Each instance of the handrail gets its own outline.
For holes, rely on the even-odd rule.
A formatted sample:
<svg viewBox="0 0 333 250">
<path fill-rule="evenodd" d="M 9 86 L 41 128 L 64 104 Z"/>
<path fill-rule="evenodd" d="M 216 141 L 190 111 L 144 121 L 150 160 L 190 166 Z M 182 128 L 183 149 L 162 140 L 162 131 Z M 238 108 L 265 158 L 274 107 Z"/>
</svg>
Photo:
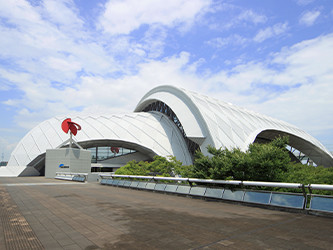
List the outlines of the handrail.
<svg viewBox="0 0 333 250">
<path fill-rule="evenodd" d="M 319 184 L 309 184 L 308 187 L 309 189 L 322 190 L 328 190 L 333 191 L 333 185 Z"/>
<path fill-rule="evenodd" d="M 107 177 L 130 178 L 142 179 L 159 180 L 180 181 L 182 181 L 192 183 L 192 182 L 197 183 L 217 184 L 232 185 L 254 186 L 272 187 L 287 188 L 302 188 L 304 185 L 300 183 L 291 183 L 269 182 L 264 182 L 248 181 L 228 180 L 224 180 L 202 179 L 191 178 L 171 177 L 149 176 L 124 175 L 108 174 L 100 174 L 99 176 L 103 177 Z"/>
<path fill-rule="evenodd" d="M 104 177 L 113 177 L 126 178 L 130 178 L 145 179 L 152 179 L 155 177 L 153 176 L 137 176 L 127 175 L 123 175 L 107 174 L 99 174 L 99 176 L 103 178 Z"/>
<path fill-rule="evenodd" d="M 197 182 L 204 183 L 220 184 L 233 185 L 239 185 L 243 182 L 241 181 L 229 180 L 221 180 L 205 179 L 200 179 L 192 178 L 188 178 L 189 183 L 190 182 L 192 182 L 199 183 Z"/>
<path fill-rule="evenodd" d="M 256 186 L 271 187 L 288 188 L 292 188 L 290 189 L 297 188 L 303 188 L 304 186 L 304 184 L 298 183 L 289 183 L 271 182 L 263 182 L 247 181 L 243 181 L 242 184 L 246 186 Z"/>
</svg>

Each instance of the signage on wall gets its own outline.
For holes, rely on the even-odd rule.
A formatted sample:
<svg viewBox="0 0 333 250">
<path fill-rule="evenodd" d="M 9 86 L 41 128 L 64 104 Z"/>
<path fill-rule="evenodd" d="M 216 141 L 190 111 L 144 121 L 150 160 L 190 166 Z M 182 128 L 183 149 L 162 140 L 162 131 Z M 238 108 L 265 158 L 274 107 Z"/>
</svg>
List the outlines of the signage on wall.
<svg viewBox="0 0 333 250">
<path fill-rule="evenodd" d="M 69 168 L 69 166 L 62 164 L 61 165 L 60 163 L 59 168 Z"/>
</svg>

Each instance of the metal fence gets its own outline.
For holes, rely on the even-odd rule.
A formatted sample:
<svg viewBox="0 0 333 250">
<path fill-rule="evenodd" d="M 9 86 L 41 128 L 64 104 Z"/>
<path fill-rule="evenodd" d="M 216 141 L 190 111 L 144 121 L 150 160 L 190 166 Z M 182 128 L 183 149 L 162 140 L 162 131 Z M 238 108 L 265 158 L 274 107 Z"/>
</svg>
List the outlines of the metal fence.
<svg viewBox="0 0 333 250">
<path fill-rule="evenodd" d="M 99 174 L 101 179 L 100 184 L 105 185 L 110 185 L 120 187 L 124 187 L 149 190 L 153 191 L 178 194 L 192 196 L 241 202 L 262 205 L 284 208 L 289 208 L 299 210 L 304 210 L 310 212 L 322 212 L 333 213 L 333 196 L 312 194 L 312 190 L 326 190 L 333 191 L 333 185 L 326 185 L 312 184 L 306 185 L 299 183 L 260 182 L 252 181 L 216 180 L 188 178 L 167 177 L 145 176 L 122 175 L 108 174 Z M 280 188 L 292 190 L 299 190 L 299 192 L 283 192 L 247 189 L 245 187 L 261 187 Z"/>
<path fill-rule="evenodd" d="M 86 173 L 81 173 L 63 172 L 56 172 L 55 180 L 56 179 L 67 180 L 72 181 L 85 182 L 87 178 L 88 174 Z"/>
</svg>

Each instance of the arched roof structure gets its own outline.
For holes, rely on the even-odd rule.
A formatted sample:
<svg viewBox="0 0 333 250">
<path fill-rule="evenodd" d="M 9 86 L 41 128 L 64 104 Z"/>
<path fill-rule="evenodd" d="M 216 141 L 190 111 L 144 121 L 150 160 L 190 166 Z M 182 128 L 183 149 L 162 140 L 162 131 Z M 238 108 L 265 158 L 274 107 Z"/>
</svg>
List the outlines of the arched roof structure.
<svg viewBox="0 0 333 250">
<path fill-rule="evenodd" d="M 80 145 L 85 148 L 98 145 L 113 145 L 129 147 L 149 156 L 160 155 L 164 156 L 173 155 L 184 164 L 192 164 L 194 150 L 199 149 L 207 155 L 207 146 L 232 148 L 237 147 L 245 151 L 249 144 L 257 140 L 271 140 L 280 135 L 288 135 L 290 140 L 290 146 L 304 153 L 318 165 L 329 167 L 333 166 L 333 157 L 319 141 L 304 131 L 290 124 L 237 106 L 177 87 L 167 85 L 157 87 L 148 92 L 139 102 L 133 113 L 121 115 L 81 115 L 71 116 L 72 120 L 81 125 L 82 129 L 75 138 Z M 55 117 L 41 123 L 29 132 L 18 144 L 12 153 L 6 169 L 16 176 L 22 173 L 26 166 L 32 165 L 45 154 L 46 150 L 56 148 L 68 139 L 68 135 L 61 131 L 61 122 L 67 117 Z M 0 176 L 3 175 L 4 170 L 0 168 Z"/>
<path fill-rule="evenodd" d="M 304 131 L 289 123 L 238 107 L 232 104 L 215 99 L 190 91 L 172 86 L 160 86 L 149 91 L 140 101 L 134 111 L 138 112 L 146 110 L 149 105 L 160 102 L 168 105 L 174 111 L 181 123 L 187 138 L 199 144 L 201 151 L 206 153 L 206 146 L 211 145 L 217 148 L 223 147 L 230 148 L 237 147 L 245 151 L 250 143 L 252 143 L 257 139 L 264 139 L 271 140 L 279 135 L 283 136 L 285 135 L 289 136 L 289 145 L 304 153 L 318 165 L 323 165 L 329 167 L 333 166 L 333 158 L 329 151 L 316 139 Z"/>
<path fill-rule="evenodd" d="M 84 116 L 77 115 L 71 116 L 72 120 L 81 125 L 82 129 L 77 135 L 75 139 L 82 147 L 87 148 L 98 145 L 100 146 L 111 145 L 127 147 L 143 153 L 151 158 L 155 155 L 167 156 L 172 155 L 186 164 L 191 164 L 192 160 L 180 131 L 177 128 L 165 115 L 157 112 L 151 112 L 149 113 L 131 113 L 122 115 Z M 61 129 L 61 123 L 67 117 L 55 117 L 41 123 L 30 131 L 18 144 L 12 153 L 7 166 L 15 175 L 19 175 L 25 168 L 25 166 L 32 165 L 37 157 L 45 153 L 47 149 L 52 149 L 56 148 L 68 139 L 69 135 L 64 133 Z"/>
</svg>

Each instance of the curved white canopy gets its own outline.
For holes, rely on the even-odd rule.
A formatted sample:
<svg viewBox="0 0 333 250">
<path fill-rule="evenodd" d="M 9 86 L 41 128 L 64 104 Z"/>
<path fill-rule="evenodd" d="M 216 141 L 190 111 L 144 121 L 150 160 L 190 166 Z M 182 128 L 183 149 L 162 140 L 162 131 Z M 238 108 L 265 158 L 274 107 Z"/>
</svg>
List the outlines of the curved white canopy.
<svg viewBox="0 0 333 250">
<path fill-rule="evenodd" d="M 167 104 L 176 114 L 181 123 L 188 138 L 196 142 L 200 145 L 201 151 L 205 153 L 207 145 L 211 145 L 218 148 L 223 147 L 230 148 L 237 147 L 245 151 L 250 143 L 253 143 L 257 137 L 264 139 L 272 139 L 278 135 L 288 135 L 290 140 L 290 145 L 309 156 L 317 165 L 333 166 L 333 157 L 325 147 L 316 139 L 304 131 L 291 124 L 251 111 L 236 106 L 232 104 L 215 99 L 190 91 L 172 86 L 165 85 L 157 87 L 148 92 L 140 101 L 135 110 L 136 112 L 143 111 L 148 105 L 157 101 Z"/>
<path fill-rule="evenodd" d="M 185 164 L 191 164 L 192 160 L 180 131 L 177 128 L 165 115 L 155 112 L 150 113 L 132 113 L 121 115 L 83 116 L 71 116 L 72 120 L 81 125 L 82 129 L 77 135 L 75 139 L 81 146 L 86 147 L 99 145 L 112 144 L 116 146 L 122 146 L 134 149 L 152 157 L 156 155 L 166 156 L 173 155 Z M 38 156 L 46 152 L 46 149 L 53 149 L 57 147 L 68 139 L 69 135 L 64 133 L 61 129 L 61 122 L 68 117 L 55 117 L 43 122 L 34 128 L 20 141 L 11 155 L 7 168 L 18 166 L 26 166 Z"/>
</svg>

